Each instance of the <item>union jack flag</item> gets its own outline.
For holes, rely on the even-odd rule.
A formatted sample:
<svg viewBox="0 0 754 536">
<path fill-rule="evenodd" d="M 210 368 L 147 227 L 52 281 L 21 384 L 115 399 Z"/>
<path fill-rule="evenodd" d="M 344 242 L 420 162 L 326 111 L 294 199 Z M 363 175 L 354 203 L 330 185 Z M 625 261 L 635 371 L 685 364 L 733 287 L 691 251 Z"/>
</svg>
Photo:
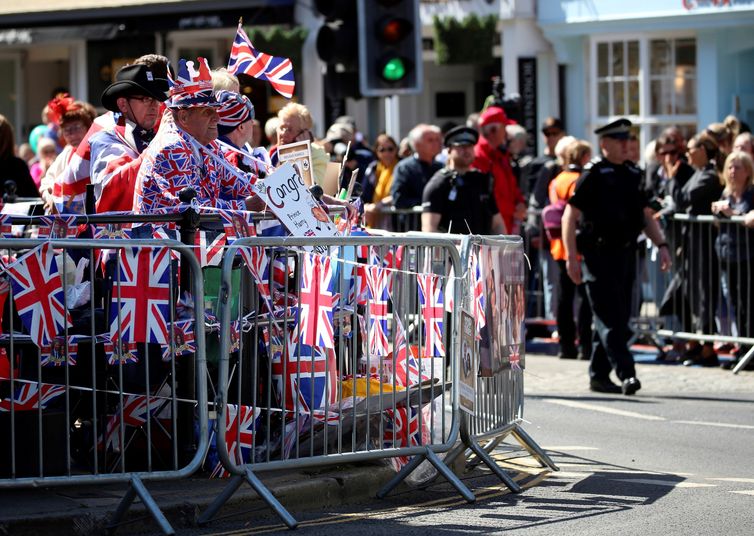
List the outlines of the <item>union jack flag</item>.
<svg viewBox="0 0 754 536">
<path fill-rule="evenodd" d="M 180 241 L 180 236 L 178 231 L 171 222 L 170 224 L 157 224 L 152 226 L 152 238 L 160 240 L 175 240 Z M 170 253 L 172 260 L 179 260 L 180 256 L 179 252 L 171 249 Z"/>
<path fill-rule="evenodd" d="M 383 438 L 383 448 L 401 448 L 425 445 L 430 443 L 430 435 L 426 415 L 422 415 L 421 427 L 419 421 L 420 409 L 412 407 L 403 407 L 385 410 L 385 422 Z M 403 456 L 390 458 L 394 468 L 397 472 L 410 461 L 408 457 Z"/>
<path fill-rule="evenodd" d="M 250 461 L 254 442 L 254 434 L 261 411 L 258 407 L 227 404 L 226 411 L 225 426 L 217 431 L 222 433 L 224 429 L 225 444 L 230 458 L 236 465 L 241 465 Z M 230 475 L 218 461 L 209 478 L 224 478 Z"/>
<path fill-rule="evenodd" d="M 267 306 L 268 311 L 273 312 L 271 289 L 269 281 L 270 267 L 269 258 L 264 247 L 242 247 L 241 254 L 247 267 L 255 281 L 260 297 Z"/>
<path fill-rule="evenodd" d="M 66 341 L 66 337 L 55 337 L 53 343 L 40 347 L 41 366 L 61 366 L 65 364 L 72 366 L 76 365 L 78 346 L 77 341 L 79 336 L 69 336 Z"/>
<path fill-rule="evenodd" d="M 417 279 L 419 284 L 420 298 L 424 328 L 424 349 L 428 356 L 444 356 L 445 352 L 443 340 L 443 319 L 444 313 L 443 300 L 443 296 L 440 279 L 436 274 L 417 274 Z"/>
<path fill-rule="evenodd" d="M 390 272 L 386 269 L 375 266 L 365 267 L 365 273 L 369 290 L 369 325 L 368 338 L 370 355 L 383 356 L 388 355 L 388 329 L 387 325 L 389 296 L 388 292 L 391 276 Z"/>
<path fill-rule="evenodd" d="M 167 320 L 169 313 L 170 297 L 169 293 L 170 263 L 169 248 L 125 248 L 121 251 L 118 276 L 113 284 L 113 298 L 110 318 L 111 324 L 110 330 L 112 339 L 121 339 L 131 342 L 148 342 L 168 344 L 168 332 Z"/>
<path fill-rule="evenodd" d="M 73 238 L 77 236 L 78 232 L 78 228 L 75 222 L 76 216 L 44 216 L 39 218 L 38 238 L 59 239 Z"/>
<path fill-rule="evenodd" d="M 222 233 L 215 234 L 209 231 L 197 231 L 195 234 L 195 243 L 197 258 L 202 268 L 209 266 L 217 266 L 221 263 L 226 243 L 226 236 Z"/>
<path fill-rule="evenodd" d="M 65 310 L 65 298 L 57 263 L 48 242 L 29 252 L 7 267 L 7 271 L 11 278 L 15 303 L 21 320 L 38 347 L 42 347 L 52 342 L 58 333 L 71 324 L 70 314 Z"/>
<path fill-rule="evenodd" d="M 193 324 L 193 320 L 183 320 L 172 323 L 173 330 L 174 352 L 171 354 L 171 349 L 169 344 L 163 346 L 162 356 L 162 360 L 167 362 L 171 360 L 171 355 L 181 356 L 196 352 Z"/>
<path fill-rule="evenodd" d="M 0 214 L 0 235 L 4 238 L 12 238 L 13 234 L 12 215 L 8 214 Z"/>
<path fill-rule="evenodd" d="M 473 310 L 477 334 L 477 338 L 480 338 L 479 334 L 481 330 L 486 324 L 484 286 L 484 282 L 481 274 L 481 270 L 478 258 L 476 254 L 472 252 L 471 261 L 471 266 L 474 279 L 473 284 Z"/>
<path fill-rule="evenodd" d="M 121 406 L 119 405 L 115 412 L 109 419 L 105 429 L 104 438 L 100 437 L 99 446 L 107 448 L 112 447 L 113 451 L 121 453 L 124 447 L 121 435 L 121 423 L 126 426 L 138 428 L 146 424 L 148 413 L 153 419 L 164 408 L 166 408 L 170 399 L 153 396 L 148 397 L 144 395 L 123 395 L 122 420 L 121 418 Z"/>
<path fill-rule="evenodd" d="M 227 70 L 232 74 L 243 73 L 268 82 L 272 85 L 274 89 L 286 98 L 290 99 L 293 95 L 295 84 L 292 62 L 288 59 L 272 56 L 255 50 L 248 37 L 239 22 L 236 36 L 231 51 Z"/>
<path fill-rule="evenodd" d="M 104 345 L 104 349 L 107 359 L 109 365 L 115 365 L 119 363 L 125 364 L 134 363 L 138 363 L 139 359 L 138 354 L 137 343 L 124 341 L 119 343 L 118 338 L 113 339 L 106 339 Z"/>
<path fill-rule="evenodd" d="M 307 253 L 303 255 L 302 283 L 299 295 L 300 318 L 299 323 L 303 330 L 302 337 L 303 344 L 328 348 L 334 348 L 333 307 L 337 299 L 337 295 L 333 295 L 332 289 L 333 281 L 333 275 L 330 258 Z"/>
<path fill-rule="evenodd" d="M 109 224 L 105 225 L 91 225 L 92 231 L 93 239 L 110 239 L 114 240 L 131 238 L 131 229 L 124 228 L 123 224 Z M 95 250 L 95 266 L 100 266 L 104 273 L 106 269 L 106 264 L 114 251 L 111 249 L 104 249 L 102 250 Z"/>
<path fill-rule="evenodd" d="M 272 377 L 275 384 L 278 399 L 285 409 L 292 411 L 296 410 L 300 413 L 311 413 L 312 410 L 325 408 L 337 402 L 337 375 L 335 350 L 309 346 L 298 340 L 298 327 L 287 330 L 284 336 L 280 328 L 273 326 L 271 334 L 266 327 L 263 334 L 271 361 Z"/>
<path fill-rule="evenodd" d="M 13 399 L 13 411 L 28 411 L 41 408 L 45 409 L 48 403 L 55 398 L 65 393 L 65 386 L 52 384 L 41 384 L 41 389 L 39 383 L 28 382 L 17 388 Z M 0 412 L 11 412 L 11 398 L 0 399 Z M 17 383 L 22 380 L 16 380 Z"/>
<path fill-rule="evenodd" d="M 5 304 L 10 293 L 10 284 L 7 278 L 0 278 L 0 321 L 2 320 L 3 313 L 5 309 Z M 0 266 L 3 270 L 5 268 L 5 264 L 0 258 Z M 0 334 L 4 333 L 3 332 L 2 327 L 2 323 L 0 322 Z"/>
<path fill-rule="evenodd" d="M 239 211 L 217 210 L 222 219 L 228 246 L 238 239 L 256 236 L 256 232 L 253 220 L 253 213 L 246 211 Z"/>
<path fill-rule="evenodd" d="M 430 378 L 423 373 L 414 351 L 408 344 L 405 329 L 398 316 L 394 314 L 394 324 L 395 328 L 394 359 L 395 381 L 397 385 L 404 387 L 410 387 Z"/>
</svg>

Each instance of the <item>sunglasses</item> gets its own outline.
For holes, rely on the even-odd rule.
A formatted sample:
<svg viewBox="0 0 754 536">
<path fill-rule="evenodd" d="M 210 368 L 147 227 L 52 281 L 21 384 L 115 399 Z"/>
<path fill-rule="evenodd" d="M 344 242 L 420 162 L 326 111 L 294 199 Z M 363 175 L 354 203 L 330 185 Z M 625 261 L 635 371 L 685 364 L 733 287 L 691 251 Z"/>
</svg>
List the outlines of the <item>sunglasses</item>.
<svg viewBox="0 0 754 536">
<path fill-rule="evenodd" d="M 146 105 L 160 104 L 158 100 L 152 97 L 148 96 L 131 96 L 127 98 L 129 99 L 127 100 L 134 100 Z"/>
<path fill-rule="evenodd" d="M 394 152 L 396 151 L 396 147 L 381 147 L 377 149 L 378 154 L 379 153 L 388 152 Z"/>
</svg>

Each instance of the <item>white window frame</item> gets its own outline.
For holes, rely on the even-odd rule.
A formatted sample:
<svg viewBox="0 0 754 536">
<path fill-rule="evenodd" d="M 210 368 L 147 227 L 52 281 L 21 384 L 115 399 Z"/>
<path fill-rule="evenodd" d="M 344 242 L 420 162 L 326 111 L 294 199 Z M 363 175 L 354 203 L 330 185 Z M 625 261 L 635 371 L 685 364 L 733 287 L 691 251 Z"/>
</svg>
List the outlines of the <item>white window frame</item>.
<svg viewBox="0 0 754 536">
<path fill-rule="evenodd" d="M 694 39 L 697 46 L 696 60 L 698 65 L 699 52 L 697 35 L 692 32 L 680 31 L 678 32 L 615 34 L 597 34 L 590 36 L 587 57 L 587 63 L 589 67 L 588 99 L 587 108 L 589 112 L 588 131 L 592 137 L 592 142 L 596 143 L 596 138 L 592 134 L 595 128 L 617 119 L 622 116 L 598 116 L 598 75 L 597 48 L 599 44 L 606 43 L 610 45 L 615 42 L 639 41 L 639 70 L 638 74 L 639 88 L 639 115 L 625 115 L 639 128 L 640 134 L 639 140 L 642 148 L 651 141 L 650 128 L 662 124 L 691 124 L 698 125 L 698 70 L 695 82 L 697 86 L 697 114 L 669 115 L 650 115 L 650 75 L 649 41 L 656 39 L 668 40 L 685 39 Z M 611 93 L 610 98 L 611 103 L 613 98 Z"/>
</svg>

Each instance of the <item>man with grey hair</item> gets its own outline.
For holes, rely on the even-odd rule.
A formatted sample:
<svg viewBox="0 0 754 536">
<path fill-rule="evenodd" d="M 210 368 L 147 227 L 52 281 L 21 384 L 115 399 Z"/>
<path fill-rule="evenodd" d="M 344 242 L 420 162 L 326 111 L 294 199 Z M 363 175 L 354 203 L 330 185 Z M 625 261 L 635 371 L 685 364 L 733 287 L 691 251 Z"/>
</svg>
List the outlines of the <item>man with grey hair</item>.
<svg viewBox="0 0 754 536">
<path fill-rule="evenodd" d="M 424 187 L 434 174 L 442 168 L 441 164 L 435 161 L 435 157 L 442 151 L 442 137 L 440 129 L 436 126 L 427 124 L 418 124 L 409 133 L 408 138 L 414 152 L 412 156 L 401 160 L 396 166 L 393 173 L 393 181 L 391 187 L 391 193 L 395 208 L 409 208 L 421 204 Z"/>
</svg>

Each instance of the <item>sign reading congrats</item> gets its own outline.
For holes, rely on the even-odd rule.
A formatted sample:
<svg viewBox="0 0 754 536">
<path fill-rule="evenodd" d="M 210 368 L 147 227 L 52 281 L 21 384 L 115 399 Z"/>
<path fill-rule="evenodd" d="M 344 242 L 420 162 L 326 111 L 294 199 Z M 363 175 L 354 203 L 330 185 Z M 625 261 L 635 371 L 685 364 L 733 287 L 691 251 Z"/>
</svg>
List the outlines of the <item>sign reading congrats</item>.
<svg viewBox="0 0 754 536">
<path fill-rule="evenodd" d="M 700 7 L 718 7 L 729 6 L 733 4 L 735 0 L 682 0 L 683 7 L 687 10 L 694 9 Z"/>
<path fill-rule="evenodd" d="M 301 176 L 292 163 L 285 163 L 263 180 L 257 181 L 254 186 L 255 191 L 293 236 L 302 237 L 326 237 L 341 236 L 335 226 L 330 220 L 327 213 L 310 193 Z M 305 248 L 317 250 L 314 246 Z"/>
</svg>

